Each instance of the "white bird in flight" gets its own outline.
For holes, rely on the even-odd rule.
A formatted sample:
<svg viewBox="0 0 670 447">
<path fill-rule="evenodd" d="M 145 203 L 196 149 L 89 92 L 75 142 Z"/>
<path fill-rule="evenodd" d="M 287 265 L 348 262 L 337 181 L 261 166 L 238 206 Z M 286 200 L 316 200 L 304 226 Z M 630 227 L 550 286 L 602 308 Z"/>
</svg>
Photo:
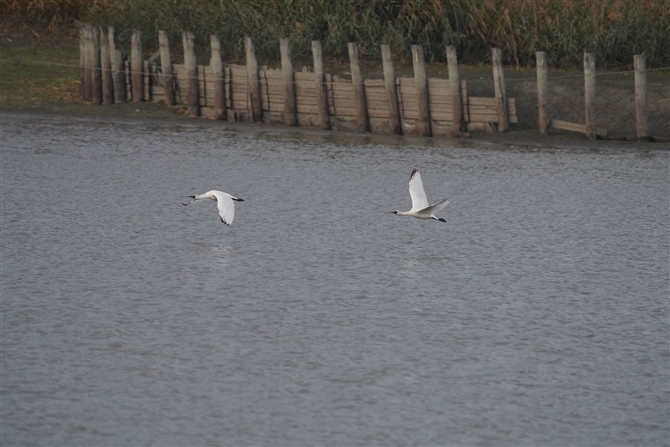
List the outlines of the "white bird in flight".
<svg viewBox="0 0 670 447">
<path fill-rule="evenodd" d="M 412 208 L 406 212 L 396 210 L 391 213 L 403 216 L 411 216 L 423 219 L 434 219 L 443 222 L 447 221 L 443 218 L 437 218 L 434 214 L 446 207 L 449 202 L 447 198 L 433 205 L 429 205 L 424 189 L 421 177 L 419 172 L 417 169 L 413 169 L 410 177 L 409 186 L 409 190 L 412 202 Z"/>
<path fill-rule="evenodd" d="M 234 201 L 243 202 L 243 199 L 234 197 L 227 193 L 216 190 L 212 190 L 196 196 L 189 196 L 192 200 L 188 203 L 182 203 L 185 207 L 196 201 L 207 199 L 217 201 L 217 205 L 221 221 L 227 225 L 231 225 L 234 218 L 235 208 Z"/>
</svg>

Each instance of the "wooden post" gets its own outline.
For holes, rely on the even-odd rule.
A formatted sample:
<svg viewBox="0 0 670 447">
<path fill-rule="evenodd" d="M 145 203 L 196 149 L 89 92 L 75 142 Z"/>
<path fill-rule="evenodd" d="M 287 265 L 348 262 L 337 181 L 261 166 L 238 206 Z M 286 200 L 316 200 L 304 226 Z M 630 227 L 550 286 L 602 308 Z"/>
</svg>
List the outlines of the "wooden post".
<svg viewBox="0 0 670 447">
<path fill-rule="evenodd" d="M 588 53 L 584 52 L 584 66 L 585 88 L 585 123 L 586 127 L 585 134 L 588 139 L 592 140 L 596 139 L 596 118 L 595 101 L 596 97 L 595 70 L 595 57 L 593 53 Z"/>
<path fill-rule="evenodd" d="M 383 67 L 389 112 L 389 121 L 391 133 L 402 135 L 402 129 L 400 123 L 400 118 L 397 94 L 396 90 L 394 68 L 391 53 L 390 46 L 384 43 L 381 47 Z"/>
<path fill-rule="evenodd" d="M 118 44 L 114 28 L 112 27 L 108 27 L 108 40 L 110 56 L 114 94 L 114 103 L 123 103 L 126 99 L 126 90 L 125 67 L 121 51 L 118 47 Z"/>
<path fill-rule="evenodd" d="M 172 105 L 176 104 L 174 88 L 174 82 L 173 67 L 171 62 L 171 58 L 168 35 L 166 31 L 160 29 L 159 34 L 159 47 L 161 63 L 162 78 L 164 94 L 164 100 L 167 105 Z"/>
<path fill-rule="evenodd" d="M 92 65 L 90 48 L 92 44 L 92 38 L 90 30 L 92 25 L 84 24 L 81 29 L 82 30 L 83 50 L 83 76 L 82 99 L 89 102 L 92 100 L 92 80 L 91 67 Z"/>
<path fill-rule="evenodd" d="M 416 128 L 420 136 L 431 136 L 431 122 L 429 106 L 429 102 L 423 50 L 421 45 L 412 45 L 412 56 L 418 106 L 418 119 L 416 124 Z"/>
<path fill-rule="evenodd" d="M 311 44 L 312 48 L 315 81 L 315 85 L 317 102 L 317 107 L 319 126 L 322 129 L 331 129 L 329 111 L 327 100 L 326 89 L 324 81 L 324 68 L 322 54 L 322 47 L 319 40 L 313 40 Z"/>
<path fill-rule="evenodd" d="M 85 88 L 84 97 L 85 101 L 93 102 L 94 78 L 94 47 L 92 30 L 93 26 L 89 24 L 84 24 L 84 43 L 85 53 L 84 57 L 85 63 Z"/>
<path fill-rule="evenodd" d="M 100 49 L 101 67 L 102 89 L 102 101 L 103 105 L 109 105 L 114 103 L 114 92 L 111 68 L 110 47 L 108 37 L 108 30 L 106 26 L 100 26 Z"/>
<path fill-rule="evenodd" d="M 458 68 L 456 47 L 452 46 L 448 46 L 446 50 L 448 69 L 449 81 L 452 105 L 452 136 L 456 137 L 460 136 L 464 126 L 460 79 Z"/>
<path fill-rule="evenodd" d="M 355 98 L 358 124 L 358 132 L 369 132 L 369 125 L 366 100 L 363 79 L 360 70 L 358 55 L 358 49 L 357 44 L 353 42 L 348 42 L 348 48 L 353 86 Z"/>
<path fill-rule="evenodd" d="M 226 118 L 225 97 L 225 81 L 220 50 L 220 42 L 218 36 L 214 35 L 210 35 L 211 56 L 210 65 L 212 70 L 214 81 L 213 91 L 214 93 L 214 120 L 223 120 Z"/>
<path fill-rule="evenodd" d="M 86 83 L 85 100 L 91 102 L 93 101 L 94 79 L 94 56 L 93 58 L 94 48 L 92 30 L 93 28 L 91 24 L 86 24 L 84 32 L 85 34 L 85 71 Z"/>
<path fill-rule="evenodd" d="M 94 49 L 93 36 L 92 32 L 93 26 L 89 24 L 86 24 L 85 31 L 85 46 L 86 52 L 85 56 L 86 64 L 85 77 L 86 75 L 86 100 L 91 102 L 93 101 L 94 81 Z"/>
<path fill-rule="evenodd" d="M 79 89 L 80 93 L 80 97 L 83 101 L 87 101 L 86 94 L 87 82 L 86 69 L 87 63 L 86 54 L 87 50 L 86 45 L 85 24 L 81 24 L 79 30 L 79 36 L 80 40 L 79 44 L 80 54 L 80 85 Z"/>
<path fill-rule="evenodd" d="M 547 68 L 545 51 L 536 51 L 536 58 L 537 82 L 538 104 L 538 124 L 540 135 L 548 135 L 550 127 L 549 109 L 549 92 L 547 76 Z"/>
<path fill-rule="evenodd" d="M 254 122 L 259 122 L 263 120 L 262 101 L 259 80 L 257 58 L 256 60 L 255 51 L 251 37 L 245 37 L 244 39 L 246 55 L 247 78 L 251 112 L 251 120 Z"/>
<path fill-rule="evenodd" d="M 295 85 L 293 69 L 292 65 L 290 43 L 288 38 L 280 38 L 280 46 L 281 62 L 284 85 L 284 111 L 283 116 L 285 126 L 297 126 L 296 106 Z"/>
<path fill-rule="evenodd" d="M 492 54 L 493 77 L 498 119 L 498 131 L 501 132 L 507 131 L 509 127 L 509 122 L 507 106 L 507 101 L 505 83 L 502 65 L 502 57 L 500 48 L 491 48 Z"/>
<path fill-rule="evenodd" d="M 196 59 L 194 48 L 194 33 L 183 31 L 182 36 L 184 55 L 185 74 L 187 83 L 187 96 L 186 101 L 188 113 L 193 116 L 200 116 L 199 87 L 199 83 Z"/>
<path fill-rule="evenodd" d="M 89 47 L 91 64 L 92 96 L 91 100 L 93 104 L 102 104 L 102 83 L 101 70 L 100 47 L 100 42 L 99 29 L 91 24 L 90 28 L 92 45 Z"/>
<path fill-rule="evenodd" d="M 139 102 L 143 100 L 143 85 L 144 87 L 143 76 L 142 49 L 141 34 L 139 30 L 133 30 L 131 37 L 131 70 L 132 102 Z"/>
<path fill-rule="evenodd" d="M 146 59 L 143 63 L 143 73 L 147 74 L 143 78 L 143 100 L 148 101 L 152 101 L 151 92 L 151 80 L 152 76 L 149 74 L 151 73 L 150 62 Z"/>
<path fill-rule="evenodd" d="M 124 71 L 126 91 L 126 96 L 129 102 L 132 100 L 132 82 L 131 78 L 132 74 L 131 69 L 131 64 L 127 57 L 124 57 Z"/>
<path fill-rule="evenodd" d="M 647 83 L 646 76 L 646 55 L 635 55 L 634 58 L 635 80 L 635 100 L 636 122 L 636 135 L 638 140 L 643 141 L 651 141 L 648 130 L 647 107 L 647 96 L 646 87 Z"/>
</svg>

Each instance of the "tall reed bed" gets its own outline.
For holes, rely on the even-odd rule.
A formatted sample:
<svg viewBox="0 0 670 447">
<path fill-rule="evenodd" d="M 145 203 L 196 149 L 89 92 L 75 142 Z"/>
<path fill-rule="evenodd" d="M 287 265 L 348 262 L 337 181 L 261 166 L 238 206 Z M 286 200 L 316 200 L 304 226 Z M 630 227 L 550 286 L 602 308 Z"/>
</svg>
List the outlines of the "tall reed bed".
<svg viewBox="0 0 670 447">
<path fill-rule="evenodd" d="M 7 21 L 14 22 L 19 22 L 23 25 L 33 29 L 48 29 L 53 31 L 68 26 L 72 26 L 75 22 L 86 19 L 94 8 L 106 8 L 115 2 L 111 0 L 0 0 L 0 15 L 5 26 Z"/>
<path fill-rule="evenodd" d="M 210 34 L 218 34 L 227 59 L 241 61 L 244 56 L 243 36 L 253 36 L 258 59 L 271 64 L 279 59 L 279 38 L 290 37 L 294 58 L 309 60 L 312 40 L 321 39 L 326 57 L 346 59 L 348 41 L 358 41 L 361 59 L 379 60 L 380 44 L 387 43 L 399 59 L 411 60 L 411 44 L 422 44 L 427 60 L 435 62 L 445 61 L 447 45 L 457 46 L 460 61 L 468 63 L 489 63 L 491 45 L 502 48 L 505 63 L 521 66 L 534 65 L 535 51 L 545 51 L 551 65 L 555 67 L 581 66 L 583 51 L 595 52 L 599 66 L 623 66 L 632 64 L 634 54 L 646 53 L 648 67 L 670 66 L 670 0 L 188 0 L 0 0 L 0 7 L 29 10 L 29 5 L 44 17 L 46 9 L 41 12 L 35 5 L 51 5 L 49 11 L 57 11 L 56 5 L 79 8 L 78 19 L 116 27 L 126 40 L 132 28 L 142 30 L 148 48 L 157 47 L 157 30 L 166 29 L 173 42 L 180 42 L 182 29 L 195 32 L 200 54 L 206 55 Z"/>
</svg>

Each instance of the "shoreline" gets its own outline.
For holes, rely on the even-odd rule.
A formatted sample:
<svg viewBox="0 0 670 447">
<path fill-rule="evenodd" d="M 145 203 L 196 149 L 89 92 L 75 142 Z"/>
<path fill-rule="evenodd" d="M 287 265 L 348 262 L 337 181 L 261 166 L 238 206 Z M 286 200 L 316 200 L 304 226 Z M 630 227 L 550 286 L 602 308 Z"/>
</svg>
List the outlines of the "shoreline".
<svg viewBox="0 0 670 447">
<path fill-rule="evenodd" d="M 157 124 L 174 124 L 191 127 L 219 127 L 231 130 L 329 136 L 333 138 L 360 139 L 369 142 L 389 143 L 395 145 L 404 144 L 431 147 L 480 147 L 484 145 L 490 148 L 500 150 L 526 148 L 530 150 L 548 148 L 554 149 L 607 150 L 665 151 L 670 150 L 670 145 L 667 141 L 647 142 L 608 139 L 588 140 L 581 134 L 567 131 L 556 131 L 547 136 L 540 135 L 538 129 L 513 129 L 507 132 L 472 132 L 468 138 L 406 136 L 374 133 L 361 133 L 342 131 L 324 130 L 306 127 L 291 127 L 278 124 L 272 124 L 219 121 L 203 117 L 191 117 L 179 111 L 177 107 L 169 107 L 162 104 L 149 102 L 116 104 L 107 106 L 62 101 L 58 103 L 43 103 L 37 104 L 0 106 L 0 116 L 8 114 L 90 121 L 100 121 L 108 123 Z"/>
<path fill-rule="evenodd" d="M 597 124 L 608 129 L 609 138 L 589 141 L 583 134 L 553 129 L 548 136 L 540 136 L 537 123 L 537 94 L 534 68 L 505 68 L 507 96 L 516 100 L 519 123 L 506 132 L 472 131 L 469 138 L 427 137 L 348 133 L 343 131 L 322 131 L 312 128 L 222 121 L 218 122 L 207 118 L 187 116 L 184 105 L 170 106 L 156 102 L 127 103 L 104 106 L 81 102 L 79 98 L 79 50 L 74 41 L 54 39 L 47 43 L 40 40 L 34 41 L 4 34 L 0 38 L 0 75 L 1 88 L 0 113 L 22 113 L 71 116 L 97 119 L 164 120 L 195 125 L 208 125 L 260 129 L 285 132 L 325 132 L 332 135 L 343 134 L 410 142 L 423 141 L 447 142 L 451 145 L 468 142 L 485 142 L 504 145 L 559 146 L 589 148 L 612 147 L 627 147 L 639 149 L 670 150 L 670 89 L 666 88 L 670 80 L 670 71 L 650 71 L 648 77 L 649 131 L 655 142 L 639 142 L 634 138 L 635 128 L 633 77 L 630 72 L 603 72 L 598 74 L 597 87 Z M 553 70 L 549 72 L 550 95 L 551 117 L 572 122 L 584 122 L 583 88 L 585 79 L 578 71 Z M 464 65 L 461 78 L 468 82 L 468 88 L 473 96 L 494 96 L 491 67 Z M 446 64 L 431 64 L 426 67 L 428 76 L 446 78 Z M 396 71 L 398 76 L 411 76 L 411 67 L 399 67 Z M 376 70 L 368 67 L 373 78 Z"/>
</svg>

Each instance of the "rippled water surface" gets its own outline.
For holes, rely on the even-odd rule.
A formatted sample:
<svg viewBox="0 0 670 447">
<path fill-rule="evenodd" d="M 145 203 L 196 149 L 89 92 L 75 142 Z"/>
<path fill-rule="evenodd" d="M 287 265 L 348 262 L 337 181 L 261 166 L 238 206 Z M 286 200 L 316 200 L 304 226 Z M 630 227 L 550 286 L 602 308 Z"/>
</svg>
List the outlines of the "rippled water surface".
<svg viewBox="0 0 670 447">
<path fill-rule="evenodd" d="M 2 121 L 1 211 L 2 243 L 1 444 L 7 445 L 667 445 L 669 437 L 668 309 L 669 273 L 669 153 L 663 150 L 500 147 L 472 141 L 401 139 L 193 122 L 121 122 L 5 114 Z M 410 209 L 407 181 L 412 168 L 420 168 L 430 201 L 449 196 L 445 223 L 395 216 L 389 211 Z M 181 206 L 182 196 L 218 188 L 246 200 L 237 204 L 234 224 L 229 228 L 219 221 L 214 201 Z"/>
</svg>

